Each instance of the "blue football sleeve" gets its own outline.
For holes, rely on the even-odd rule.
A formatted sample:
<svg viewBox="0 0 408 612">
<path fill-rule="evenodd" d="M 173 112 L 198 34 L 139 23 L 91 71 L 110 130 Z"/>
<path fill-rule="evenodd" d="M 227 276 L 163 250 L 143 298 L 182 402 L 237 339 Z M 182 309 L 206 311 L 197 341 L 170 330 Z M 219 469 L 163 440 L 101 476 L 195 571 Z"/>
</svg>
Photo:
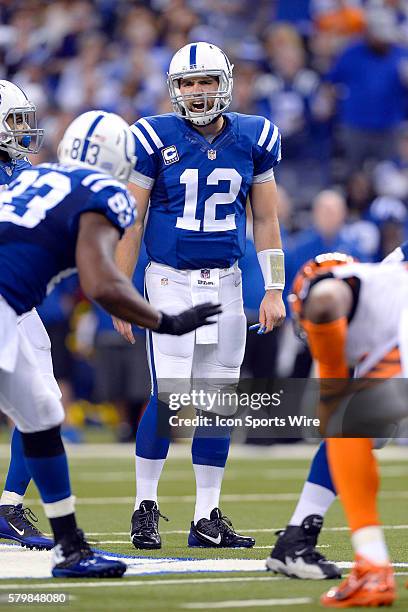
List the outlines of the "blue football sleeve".
<svg viewBox="0 0 408 612">
<path fill-rule="evenodd" d="M 146 119 L 142 119 L 130 127 L 135 140 L 136 152 L 136 164 L 130 176 L 129 181 L 148 190 L 152 188 L 157 175 L 158 167 L 155 144 L 152 140 L 150 135 L 145 126 L 148 125 L 151 132 L 152 130 Z"/>
<path fill-rule="evenodd" d="M 6 162 L 0 162 L 0 185 L 3 186 L 3 189 L 0 187 L 0 191 L 1 191 L 6 188 L 6 186 L 11 184 L 15 180 L 16 180 L 21 172 L 26 169 L 30 169 L 32 166 L 26 157 L 17 161 L 14 165 L 10 166 L 10 164 Z M 10 168 L 12 168 L 11 174 L 10 172 Z"/>
<path fill-rule="evenodd" d="M 83 213 L 92 211 L 101 213 L 118 229 L 121 235 L 127 227 L 134 223 L 136 216 L 136 207 L 135 200 L 125 187 L 119 187 L 117 183 L 112 180 L 112 184 L 104 187 L 99 191 L 91 196 L 87 204 L 81 212 Z"/>
<path fill-rule="evenodd" d="M 273 168 L 281 161 L 281 138 L 278 127 L 270 122 L 268 119 L 264 119 L 257 134 L 257 139 L 253 147 L 253 154 L 254 172 L 253 183 L 258 183 L 270 181 L 274 178 Z"/>
<path fill-rule="evenodd" d="M 16 162 L 15 167 L 18 174 L 24 170 L 32 167 L 32 165 L 26 156 Z"/>
</svg>

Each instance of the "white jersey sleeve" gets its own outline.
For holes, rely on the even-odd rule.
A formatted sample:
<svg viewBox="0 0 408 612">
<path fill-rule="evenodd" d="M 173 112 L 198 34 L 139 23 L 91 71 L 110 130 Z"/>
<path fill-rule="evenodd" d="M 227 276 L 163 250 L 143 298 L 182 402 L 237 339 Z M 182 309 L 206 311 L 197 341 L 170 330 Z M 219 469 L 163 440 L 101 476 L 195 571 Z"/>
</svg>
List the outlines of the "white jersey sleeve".
<svg viewBox="0 0 408 612">
<path fill-rule="evenodd" d="M 385 257 L 381 263 L 392 263 L 408 261 L 408 240 L 400 246 L 395 249 L 386 257 Z"/>
</svg>

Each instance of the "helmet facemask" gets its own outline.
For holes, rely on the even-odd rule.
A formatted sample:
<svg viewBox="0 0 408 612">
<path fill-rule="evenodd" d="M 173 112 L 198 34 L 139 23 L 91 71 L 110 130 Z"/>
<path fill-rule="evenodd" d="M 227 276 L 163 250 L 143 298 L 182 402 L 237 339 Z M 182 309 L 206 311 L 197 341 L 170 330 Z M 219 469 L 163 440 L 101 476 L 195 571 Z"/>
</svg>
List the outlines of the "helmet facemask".
<svg viewBox="0 0 408 612">
<path fill-rule="evenodd" d="M 174 112 L 196 125 L 203 126 L 209 124 L 228 108 L 232 99 L 232 86 L 233 84 L 231 72 L 229 75 L 225 70 L 218 69 L 202 71 L 197 69 L 168 75 L 167 83 Z M 190 93 L 182 94 L 180 90 L 180 80 L 196 77 L 204 77 L 210 76 L 218 79 L 218 86 L 217 90 L 210 92 Z M 204 103 L 204 107 L 202 111 L 191 111 L 186 103 L 192 100 L 199 100 Z M 209 100 L 214 100 L 213 106 L 210 109 Z"/>
<path fill-rule="evenodd" d="M 37 128 L 36 108 L 33 106 L 11 108 L 3 118 L 0 128 L 0 150 L 6 151 L 11 158 L 18 159 L 23 157 L 28 154 L 35 154 L 39 152 L 43 141 L 44 134 L 44 130 Z"/>
</svg>

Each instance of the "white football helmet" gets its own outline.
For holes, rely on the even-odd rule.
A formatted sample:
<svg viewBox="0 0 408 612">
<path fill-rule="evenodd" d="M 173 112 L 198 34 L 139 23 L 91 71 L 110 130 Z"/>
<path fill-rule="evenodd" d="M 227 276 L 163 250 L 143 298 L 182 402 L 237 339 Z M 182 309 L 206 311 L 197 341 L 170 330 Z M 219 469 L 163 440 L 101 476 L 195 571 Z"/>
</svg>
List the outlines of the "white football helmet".
<svg viewBox="0 0 408 612">
<path fill-rule="evenodd" d="M 44 134 L 43 130 L 37 128 L 36 107 L 19 87 L 7 80 L 0 80 L 0 150 L 7 152 L 10 158 L 19 159 L 30 153 L 38 153 L 42 143 Z"/>
<path fill-rule="evenodd" d="M 119 115 L 102 111 L 89 111 L 78 116 L 68 127 L 58 147 L 58 159 L 62 164 L 80 166 L 98 170 L 111 175 L 120 182 L 127 184 L 130 174 L 136 163 L 135 148 L 135 141 L 128 125 Z"/>
<path fill-rule="evenodd" d="M 202 126 L 209 124 L 230 106 L 232 98 L 233 79 L 232 74 L 233 66 L 223 51 L 213 44 L 201 42 L 186 45 L 177 52 L 172 58 L 169 69 L 167 83 L 174 112 L 190 121 L 195 125 Z M 207 75 L 218 78 L 218 91 L 199 94 L 204 102 L 204 109 L 200 112 L 191 112 L 185 102 L 197 98 L 197 94 L 180 94 L 180 79 Z M 214 100 L 213 106 L 209 109 L 208 100 Z"/>
</svg>

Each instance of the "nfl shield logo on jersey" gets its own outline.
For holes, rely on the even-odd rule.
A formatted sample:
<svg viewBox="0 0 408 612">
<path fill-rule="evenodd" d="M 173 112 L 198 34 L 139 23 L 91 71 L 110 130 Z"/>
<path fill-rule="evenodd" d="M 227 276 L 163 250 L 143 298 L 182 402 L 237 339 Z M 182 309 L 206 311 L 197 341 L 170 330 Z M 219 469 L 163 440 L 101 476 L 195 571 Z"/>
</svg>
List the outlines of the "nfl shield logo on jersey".
<svg viewBox="0 0 408 612">
<path fill-rule="evenodd" d="M 217 154 L 216 150 L 209 149 L 207 155 L 209 160 L 214 161 L 216 158 Z"/>
<path fill-rule="evenodd" d="M 204 279 L 209 279 L 210 277 L 210 269 L 201 269 L 201 278 Z"/>
</svg>

